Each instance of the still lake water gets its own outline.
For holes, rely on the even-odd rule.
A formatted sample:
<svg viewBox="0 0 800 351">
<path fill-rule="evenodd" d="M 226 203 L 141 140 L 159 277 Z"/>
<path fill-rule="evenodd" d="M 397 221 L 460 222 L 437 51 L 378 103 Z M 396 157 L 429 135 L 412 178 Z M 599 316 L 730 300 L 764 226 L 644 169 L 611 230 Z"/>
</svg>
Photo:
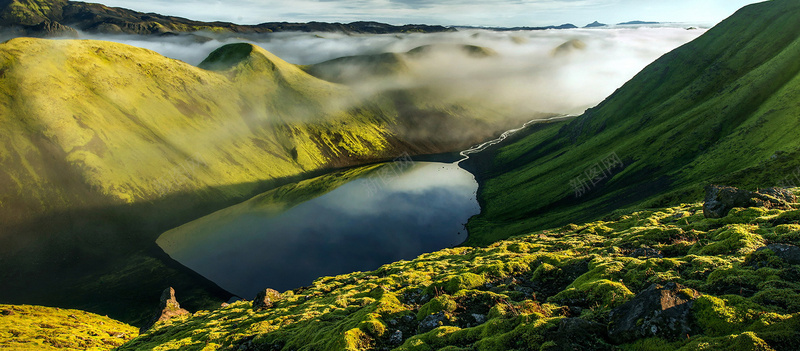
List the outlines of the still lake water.
<svg viewBox="0 0 800 351">
<path fill-rule="evenodd" d="M 464 225 L 470 217 L 481 212 L 476 197 L 478 185 L 472 174 L 451 163 L 402 162 L 371 166 L 331 174 L 278 188 L 240 204 L 217 212 L 162 234 L 156 242 L 174 259 L 242 298 L 252 299 L 258 291 L 267 287 L 282 291 L 308 285 L 318 277 L 378 269 L 381 265 L 404 259 L 412 259 L 421 254 L 455 246 L 467 239 Z"/>
</svg>

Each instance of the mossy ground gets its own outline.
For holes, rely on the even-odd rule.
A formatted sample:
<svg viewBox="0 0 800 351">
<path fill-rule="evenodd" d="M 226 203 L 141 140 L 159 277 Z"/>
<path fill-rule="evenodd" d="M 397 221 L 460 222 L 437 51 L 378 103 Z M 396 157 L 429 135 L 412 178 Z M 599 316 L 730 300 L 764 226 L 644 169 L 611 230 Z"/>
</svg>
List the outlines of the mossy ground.
<svg viewBox="0 0 800 351">
<path fill-rule="evenodd" d="M 119 346 L 138 335 L 138 328 L 119 322 L 109 318 L 77 310 L 21 305 L 0 305 L 0 349 L 25 350 L 110 350 Z"/>
<path fill-rule="evenodd" d="M 625 350 L 705 350 L 716 349 L 755 350 L 791 350 L 800 343 L 800 266 L 786 263 L 769 250 L 755 251 L 769 243 L 800 244 L 800 224 L 794 215 L 798 210 L 736 209 L 722 219 L 705 219 L 700 203 L 665 208 L 621 213 L 609 216 L 606 220 L 540 231 L 495 243 L 485 248 L 461 247 L 425 254 L 413 260 L 391 263 L 371 272 L 359 272 L 316 280 L 311 286 L 284 293 L 285 298 L 270 309 L 255 312 L 247 301 L 163 323 L 123 346 L 121 350 L 148 349 L 171 350 L 236 349 L 243 345 L 258 350 L 356 350 L 379 349 L 412 350 L 540 350 L 555 346 L 554 335 L 561 319 L 573 316 L 607 325 L 609 311 L 655 283 L 677 282 L 703 294 L 695 302 L 692 315 L 701 332 L 679 340 L 648 339 L 615 346 Z M 640 247 L 659 251 L 663 257 L 630 257 Z M 597 344 L 609 346 L 609 341 L 599 338 Z"/>
</svg>

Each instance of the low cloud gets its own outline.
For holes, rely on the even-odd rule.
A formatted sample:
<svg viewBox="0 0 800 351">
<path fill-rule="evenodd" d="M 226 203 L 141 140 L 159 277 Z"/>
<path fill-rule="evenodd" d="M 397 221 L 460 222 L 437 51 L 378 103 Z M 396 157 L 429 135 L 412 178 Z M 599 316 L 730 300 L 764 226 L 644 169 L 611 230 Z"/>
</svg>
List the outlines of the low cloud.
<svg viewBox="0 0 800 351">
<path fill-rule="evenodd" d="M 600 102 L 655 59 L 702 34 L 705 30 L 687 30 L 681 27 L 662 27 L 658 28 L 624 28 L 499 32 L 480 30 L 468 30 L 450 33 L 373 35 L 349 35 L 338 33 L 276 33 L 268 35 L 233 37 L 215 37 L 211 34 L 201 34 L 215 39 L 198 43 L 196 36 L 158 38 L 135 36 L 98 36 L 83 34 L 86 38 L 109 40 L 146 48 L 196 66 L 212 51 L 225 44 L 245 41 L 258 45 L 291 63 L 304 65 L 313 64 L 345 56 L 368 55 L 388 52 L 403 53 L 424 45 L 433 45 L 445 48 L 407 62 L 411 72 L 401 80 L 390 77 L 376 81 L 367 77 L 356 87 L 366 94 L 399 87 L 427 87 L 454 99 L 479 100 L 525 113 L 538 112 L 575 114 Z M 473 45 L 492 49 L 497 55 L 485 58 L 472 58 L 457 49 L 458 45 Z"/>
</svg>

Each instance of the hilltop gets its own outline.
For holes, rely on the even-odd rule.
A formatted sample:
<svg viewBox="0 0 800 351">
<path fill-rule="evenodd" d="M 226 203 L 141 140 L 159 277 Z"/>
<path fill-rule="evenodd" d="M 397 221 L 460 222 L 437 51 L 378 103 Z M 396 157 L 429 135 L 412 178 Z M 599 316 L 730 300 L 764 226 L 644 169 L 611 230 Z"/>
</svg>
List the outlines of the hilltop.
<svg viewBox="0 0 800 351">
<path fill-rule="evenodd" d="M 692 200 L 700 196 L 704 185 L 710 182 L 729 184 L 751 189 L 768 186 L 791 186 L 798 181 L 796 169 L 800 166 L 797 111 L 800 98 L 800 60 L 800 2 L 786 0 L 774 0 L 745 7 L 697 39 L 665 55 L 647 67 L 603 102 L 572 121 L 537 125 L 505 145 L 475 156 L 471 166 L 482 184 L 479 197 L 483 213 L 470 221 L 468 245 L 485 245 L 514 235 L 563 225 L 569 222 L 594 220 L 615 209 L 660 206 Z"/>
<path fill-rule="evenodd" d="M 147 50 L 110 42 L 19 38 L 0 44 L 0 155 L 0 232 L 3 288 L 0 297 L 7 302 L 45 304 L 99 311 L 130 322 L 142 318 L 133 306 L 147 305 L 147 291 L 161 291 L 166 281 L 177 281 L 190 307 L 197 308 L 225 300 L 231 295 L 171 260 L 154 243 L 160 233 L 217 210 L 243 201 L 275 186 L 337 168 L 391 159 L 403 153 L 415 155 L 457 151 L 502 132 L 513 119 L 494 119 L 491 113 L 461 114 L 450 105 L 422 97 L 413 101 L 398 101 L 391 95 L 362 96 L 348 87 L 318 79 L 266 51 L 250 44 L 231 44 L 217 49 L 198 68 Z M 454 126 L 463 124 L 471 130 L 439 129 L 431 136 L 428 125 Z M 120 302 L 113 299 L 114 294 L 124 292 L 128 298 Z M 414 122 L 423 113 L 429 125 Z"/>
<path fill-rule="evenodd" d="M 375 22 L 329 23 L 317 22 L 301 23 L 271 22 L 254 25 L 241 25 L 225 22 L 202 22 L 174 16 L 166 16 L 153 13 L 143 13 L 123 8 L 109 7 L 101 4 L 62 0 L 2 0 L 0 4 L 0 28 L 16 29 L 25 35 L 43 36 L 58 35 L 76 35 L 78 30 L 95 33 L 118 34 L 164 35 L 202 31 L 234 34 L 265 33 L 291 31 L 310 32 L 333 32 L 383 34 L 390 33 L 427 33 L 453 31 L 453 29 L 441 26 L 419 25 L 409 25 L 397 26 Z"/>
</svg>

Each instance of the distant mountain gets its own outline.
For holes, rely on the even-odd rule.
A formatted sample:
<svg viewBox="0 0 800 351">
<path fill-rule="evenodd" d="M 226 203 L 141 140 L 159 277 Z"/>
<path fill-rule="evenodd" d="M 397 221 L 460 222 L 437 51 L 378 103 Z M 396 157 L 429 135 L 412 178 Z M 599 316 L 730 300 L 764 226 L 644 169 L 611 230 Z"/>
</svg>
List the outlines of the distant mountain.
<svg viewBox="0 0 800 351">
<path fill-rule="evenodd" d="M 557 25 L 537 27 L 526 27 L 528 26 L 520 27 L 459 27 L 457 28 L 479 29 L 483 29 L 497 31 L 536 31 L 540 30 L 563 29 L 574 29 L 578 27 L 573 24 L 569 23 L 567 24 Z"/>
<path fill-rule="evenodd" d="M 507 237 L 581 221 L 598 219 L 614 210 L 673 205 L 703 197 L 703 186 L 712 182 L 747 188 L 800 185 L 800 119 L 800 59 L 800 2 L 793 0 L 774 0 L 747 6 L 697 39 L 665 55 L 647 67 L 603 102 L 572 121 L 546 124 L 530 128 L 527 134 L 498 149 L 471 157 L 482 184 L 479 197 L 482 213 L 470 220 L 468 244 L 484 245 Z"/>
<path fill-rule="evenodd" d="M 630 21 L 628 22 L 618 23 L 618 25 L 649 25 L 660 24 L 660 22 L 656 22 L 640 21 Z"/>
<path fill-rule="evenodd" d="M 606 27 L 609 25 L 601 23 L 597 21 L 594 22 L 589 24 L 584 27 L 585 28 L 593 28 Z"/>
<path fill-rule="evenodd" d="M 393 76 L 397 77 L 409 73 L 409 60 L 417 59 L 438 51 L 458 52 L 467 57 L 476 58 L 492 57 L 498 54 L 494 50 L 484 47 L 469 45 L 434 44 L 417 47 L 405 53 L 385 53 L 370 55 L 363 55 L 343 57 L 307 66 L 301 67 L 315 77 L 336 83 L 347 84 L 359 84 L 372 79 Z"/>
<path fill-rule="evenodd" d="M 241 25 L 225 22 L 202 22 L 179 17 L 161 15 L 153 13 L 142 13 L 122 8 L 110 7 L 100 4 L 61 0 L 2 0 L 0 4 L 0 28 L 17 30 L 21 35 L 43 36 L 62 35 L 75 35 L 77 30 L 98 33 L 113 34 L 117 33 L 151 35 L 155 34 L 160 35 L 201 31 L 237 33 L 264 33 L 289 31 L 318 32 L 367 33 L 375 34 L 421 32 L 446 32 L 454 29 L 442 26 L 412 25 L 396 26 L 374 22 L 355 22 L 347 24 L 314 22 L 302 23 L 272 22 L 255 25 Z"/>
</svg>

